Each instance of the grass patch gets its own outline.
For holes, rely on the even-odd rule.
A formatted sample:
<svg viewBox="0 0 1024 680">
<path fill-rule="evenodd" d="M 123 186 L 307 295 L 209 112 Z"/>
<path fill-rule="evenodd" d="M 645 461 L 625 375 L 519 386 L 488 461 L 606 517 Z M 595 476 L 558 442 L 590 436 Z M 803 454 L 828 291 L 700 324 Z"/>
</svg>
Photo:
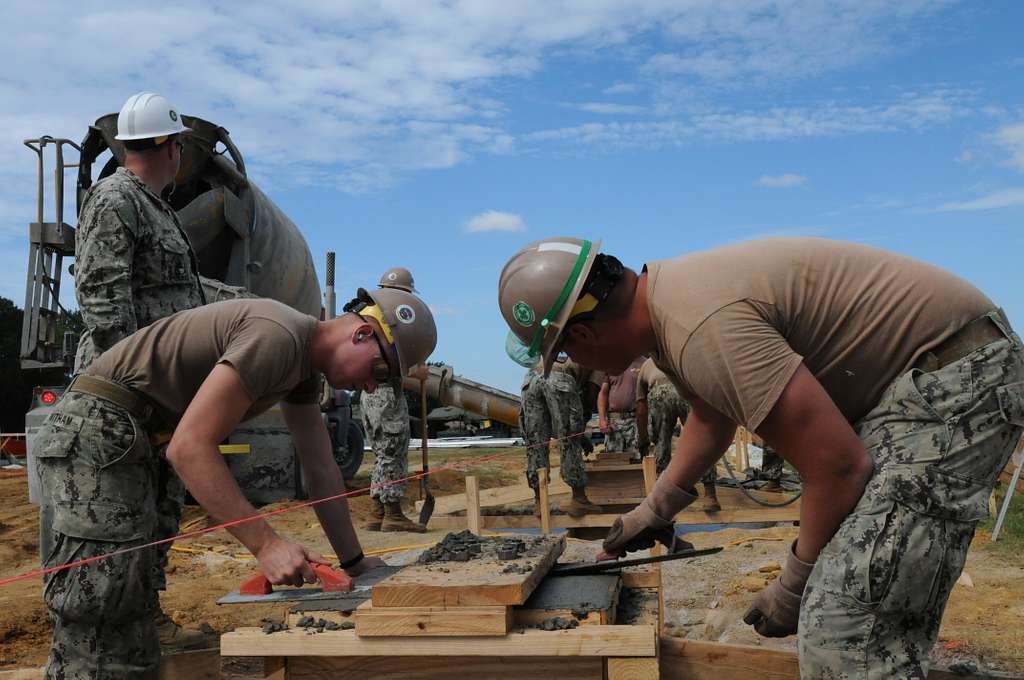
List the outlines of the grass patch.
<svg viewBox="0 0 1024 680">
<path fill-rule="evenodd" d="M 1011 499 L 1011 503 L 997 541 L 986 543 L 986 549 L 999 554 L 1018 557 L 1024 552 L 1024 493 L 1017 491 Z M 1007 491 L 1007 486 L 996 491 L 997 513 L 979 525 L 979 530 L 990 535 L 995 526 L 995 522 Z"/>
</svg>

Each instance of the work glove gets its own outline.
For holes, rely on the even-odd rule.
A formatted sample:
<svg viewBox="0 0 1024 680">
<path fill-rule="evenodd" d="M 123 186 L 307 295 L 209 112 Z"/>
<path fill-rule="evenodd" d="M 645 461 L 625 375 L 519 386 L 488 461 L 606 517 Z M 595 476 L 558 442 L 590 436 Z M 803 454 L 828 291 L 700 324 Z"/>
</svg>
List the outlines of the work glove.
<svg viewBox="0 0 1024 680">
<path fill-rule="evenodd" d="M 662 474 L 646 498 L 633 510 L 617 518 L 603 542 L 603 552 L 605 556 L 616 557 L 626 553 L 653 547 L 657 540 L 672 550 L 677 548 L 675 539 L 673 519 L 678 512 L 697 500 L 697 495 L 683 490 L 667 477 Z"/>
<path fill-rule="evenodd" d="M 645 438 L 638 441 L 638 449 L 642 457 L 646 457 L 648 455 L 648 451 L 650 447 L 650 440 Z"/>
<path fill-rule="evenodd" d="M 767 637 L 785 637 L 797 633 L 802 594 L 815 563 L 802 562 L 795 555 L 796 542 L 794 540 L 785 565 L 778 578 L 761 591 L 744 616 L 744 622 L 753 626 L 760 635 Z"/>
</svg>

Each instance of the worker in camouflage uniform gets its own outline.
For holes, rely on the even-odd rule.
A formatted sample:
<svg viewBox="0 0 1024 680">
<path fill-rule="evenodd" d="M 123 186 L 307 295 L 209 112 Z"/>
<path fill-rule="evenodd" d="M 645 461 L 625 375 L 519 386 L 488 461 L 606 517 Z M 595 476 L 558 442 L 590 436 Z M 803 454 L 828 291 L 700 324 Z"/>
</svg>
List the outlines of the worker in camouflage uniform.
<svg viewBox="0 0 1024 680">
<path fill-rule="evenodd" d="M 685 426 L 689 406 L 681 397 L 667 375 L 657 367 L 653 360 L 648 358 L 641 367 L 637 380 L 636 413 L 639 448 L 642 455 L 646 455 L 650 445 L 655 444 L 656 469 L 659 475 L 669 465 L 672 453 L 672 440 L 677 422 Z M 710 512 L 722 510 L 717 498 L 717 483 L 716 467 L 711 467 L 701 479 L 705 493 L 703 510 Z"/>
<path fill-rule="evenodd" d="M 230 300 L 187 310 L 152 323 L 109 349 L 75 379 L 38 434 L 38 470 L 41 486 L 51 490 L 54 510 L 48 522 L 41 523 L 40 543 L 46 557 L 43 596 L 53 624 L 53 641 L 45 674 L 47 680 L 157 679 L 159 668 L 159 638 L 151 612 L 156 600 L 153 541 L 159 537 L 157 490 L 159 457 L 154 445 L 173 431 L 164 456 L 214 522 L 221 522 L 255 556 L 259 569 L 272 584 L 302 585 L 316 580 L 311 563 L 327 563 L 319 553 L 277 534 L 245 499 L 217 446 L 241 422 L 252 419 L 278 403 L 307 477 L 311 498 L 327 499 L 313 506 L 318 520 L 343 569 L 352 577 L 384 564 L 379 558 L 364 556 L 344 495 L 345 487 L 319 407 L 321 375 L 335 388 L 374 390 L 376 385 L 400 377 L 427 359 L 436 344 L 436 328 L 429 308 L 417 297 L 400 291 L 360 289 L 347 314 L 322 322 L 274 300 Z"/>
<path fill-rule="evenodd" d="M 128 99 L 118 117 L 118 139 L 125 144 L 124 166 L 92 186 L 83 201 L 76 238 L 75 290 L 85 327 L 76 356 L 76 374 L 91 365 L 94 359 L 120 340 L 166 316 L 204 304 L 205 299 L 194 252 L 174 210 L 160 195 L 172 183 L 180 165 L 181 136 L 190 131 L 184 127 L 176 110 L 163 96 L 143 92 Z M 161 537 L 170 537 L 178 532 L 185 487 L 163 459 L 158 465 L 158 500 Z M 167 616 L 157 602 L 154 612 L 163 646 L 179 649 L 206 647 L 206 637 L 201 631 L 182 629 Z M 152 576 L 159 591 L 166 588 L 165 568 L 171 543 L 161 545 Z"/>
<path fill-rule="evenodd" d="M 599 424 L 601 431 L 605 433 L 605 450 L 611 452 L 630 452 L 639 454 L 636 408 L 636 386 L 640 368 L 646 358 L 640 355 L 629 365 L 627 369 L 616 375 L 609 374 L 601 388 L 598 399 Z"/>
<path fill-rule="evenodd" d="M 566 512 L 576 517 L 601 510 L 588 500 L 585 489 L 587 478 L 583 460 L 586 420 L 583 412 L 577 380 L 579 368 L 573 361 L 556 362 L 552 372 L 545 378 L 542 374 L 542 365 L 531 368 L 523 379 L 520 419 L 526 445 L 527 461 L 526 477 L 535 497 L 535 514 L 540 517 L 540 503 L 538 470 L 542 467 L 550 471 L 549 442 L 553 437 L 559 441 L 561 479 L 572 489 L 572 496 L 565 508 Z"/>
<path fill-rule="evenodd" d="M 371 480 L 371 495 L 373 506 L 371 517 L 362 527 L 368 530 L 389 532 L 398 531 L 421 533 L 426 532 L 426 527 L 406 517 L 401 506 L 408 482 L 395 482 L 408 476 L 408 465 L 410 434 L 410 423 L 408 407 L 401 379 L 378 386 L 372 394 L 364 393 L 359 400 L 363 427 L 375 457 Z M 414 281 L 410 271 L 401 267 L 395 267 L 385 272 L 379 283 L 379 287 L 400 290 L 411 293 L 415 291 Z"/>
<path fill-rule="evenodd" d="M 743 619 L 765 637 L 797 634 L 802 679 L 925 678 L 948 596 L 962 569 L 978 521 L 987 516 L 989 494 L 1024 429 L 1024 347 L 1001 310 L 972 284 L 932 265 L 864 245 L 812 238 L 763 239 L 648 263 L 639 275 L 589 241 L 558 237 L 528 245 L 506 264 L 499 285 L 500 310 L 519 342 L 548 364 L 562 350 L 581 363 L 611 372 L 623 370 L 635 356 L 649 352 L 692 407 L 670 464 L 641 505 L 616 520 L 604 542 L 603 558 L 674 541 L 673 517 L 697 498 L 692 486 L 728 449 L 738 424 L 759 435 L 801 474 L 803 489 L 799 532 L 779 577 L 757 594 Z"/>
</svg>

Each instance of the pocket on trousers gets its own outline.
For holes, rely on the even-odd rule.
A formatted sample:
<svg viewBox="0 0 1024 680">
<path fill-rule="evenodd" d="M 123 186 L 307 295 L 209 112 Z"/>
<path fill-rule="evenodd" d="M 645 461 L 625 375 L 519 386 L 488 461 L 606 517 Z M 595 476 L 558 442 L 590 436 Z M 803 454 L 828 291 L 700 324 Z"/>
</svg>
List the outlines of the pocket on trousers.
<svg viewBox="0 0 1024 680">
<path fill-rule="evenodd" d="M 66 415 L 56 411 L 48 416 L 44 428 L 36 442 L 32 452 L 33 457 L 38 459 L 47 458 L 66 458 L 70 456 L 77 442 L 85 420 L 78 416 Z"/>
<path fill-rule="evenodd" d="M 102 469 L 122 463 L 134 463 L 142 461 L 146 440 L 139 436 L 139 429 L 136 425 L 134 418 L 123 409 L 112 405 L 105 405 L 96 416 L 96 421 L 87 423 L 79 435 L 80 450 L 79 454 L 80 462 Z"/>
<path fill-rule="evenodd" d="M 1024 427 L 1024 382 L 1019 382 L 999 387 L 996 390 L 1000 411 L 1004 419 L 1009 423 L 1016 426 Z"/>
<path fill-rule="evenodd" d="M 54 517 L 55 547 L 44 566 L 54 567 L 98 556 L 105 556 L 95 561 L 54 572 L 45 577 L 44 599 L 49 609 L 65 620 L 88 622 L 132 620 L 149 609 L 153 597 L 152 573 L 155 548 L 147 548 L 114 555 L 109 554 L 151 536 L 151 519 L 127 526 L 122 515 L 126 508 L 117 504 L 89 502 L 59 503 Z"/>
</svg>

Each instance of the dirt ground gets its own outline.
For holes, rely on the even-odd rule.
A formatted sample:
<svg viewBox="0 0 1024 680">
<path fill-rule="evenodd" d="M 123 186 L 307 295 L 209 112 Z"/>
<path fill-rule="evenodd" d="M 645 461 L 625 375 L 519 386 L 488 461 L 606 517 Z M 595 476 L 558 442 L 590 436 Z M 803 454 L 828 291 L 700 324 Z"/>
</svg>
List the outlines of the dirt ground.
<svg viewBox="0 0 1024 680">
<path fill-rule="evenodd" d="M 675 636 L 794 649 L 795 639 L 762 639 L 739 619 L 771 572 L 760 572 L 773 563 L 782 564 L 794 527 L 767 529 L 733 529 L 687 536 L 696 546 L 726 545 L 726 550 L 716 555 L 665 565 L 666 633 Z M 989 549 L 988 534 L 979 532 L 968 558 L 966 570 L 971 584 L 957 584 L 947 609 L 934 655 L 944 665 L 965 659 L 992 670 L 1019 670 L 1024 667 L 1024 568 L 1019 554 Z M 184 625 L 209 627 L 211 646 L 217 645 L 217 634 L 242 626 L 258 625 L 263 618 L 281 619 L 283 605 L 216 605 L 214 600 L 232 590 L 253 573 L 256 564 L 226 532 L 220 531 L 176 543 L 169 566 L 168 588 L 162 599 L 165 610 Z M 0 669 L 41 666 L 46 660 L 50 631 L 42 601 L 40 579 L 34 578 L 0 587 Z M 28 503 L 25 473 L 0 473 L 0 579 L 31 571 L 37 567 L 37 509 Z M 272 523 L 279 532 L 323 552 L 332 552 L 309 507 L 274 517 Z M 516 450 L 472 468 L 484 488 L 513 483 L 522 478 L 523 456 Z M 359 531 L 365 551 L 429 544 L 443 538 L 444 531 L 415 534 Z M 435 496 L 464 491 L 461 472 L 444 470 L 429 477 Z M 431 452 L 431 466 L 485 456 L 494 451 L 475 449 Z M 599 543 L 571 540 L 563 560 L 585 559 L 597 553 Z M 204 527 L 207 520 L 199 508 L 186 508 L 184 528 Z M 365 495 L 349 501 L 358 526 L 370 508 L 369 499 Z M 418 549 L 383 554 L 390 563 L 401 564 L 416 557 Z M 366 486 L 369 467 L 364 466 L 353 488 Z M 406 498 L 409 508 L 418 496 L 418 487 L 411 484 Z M 286 504 L 264 506 L 267 511 Z"/>
</svg>

